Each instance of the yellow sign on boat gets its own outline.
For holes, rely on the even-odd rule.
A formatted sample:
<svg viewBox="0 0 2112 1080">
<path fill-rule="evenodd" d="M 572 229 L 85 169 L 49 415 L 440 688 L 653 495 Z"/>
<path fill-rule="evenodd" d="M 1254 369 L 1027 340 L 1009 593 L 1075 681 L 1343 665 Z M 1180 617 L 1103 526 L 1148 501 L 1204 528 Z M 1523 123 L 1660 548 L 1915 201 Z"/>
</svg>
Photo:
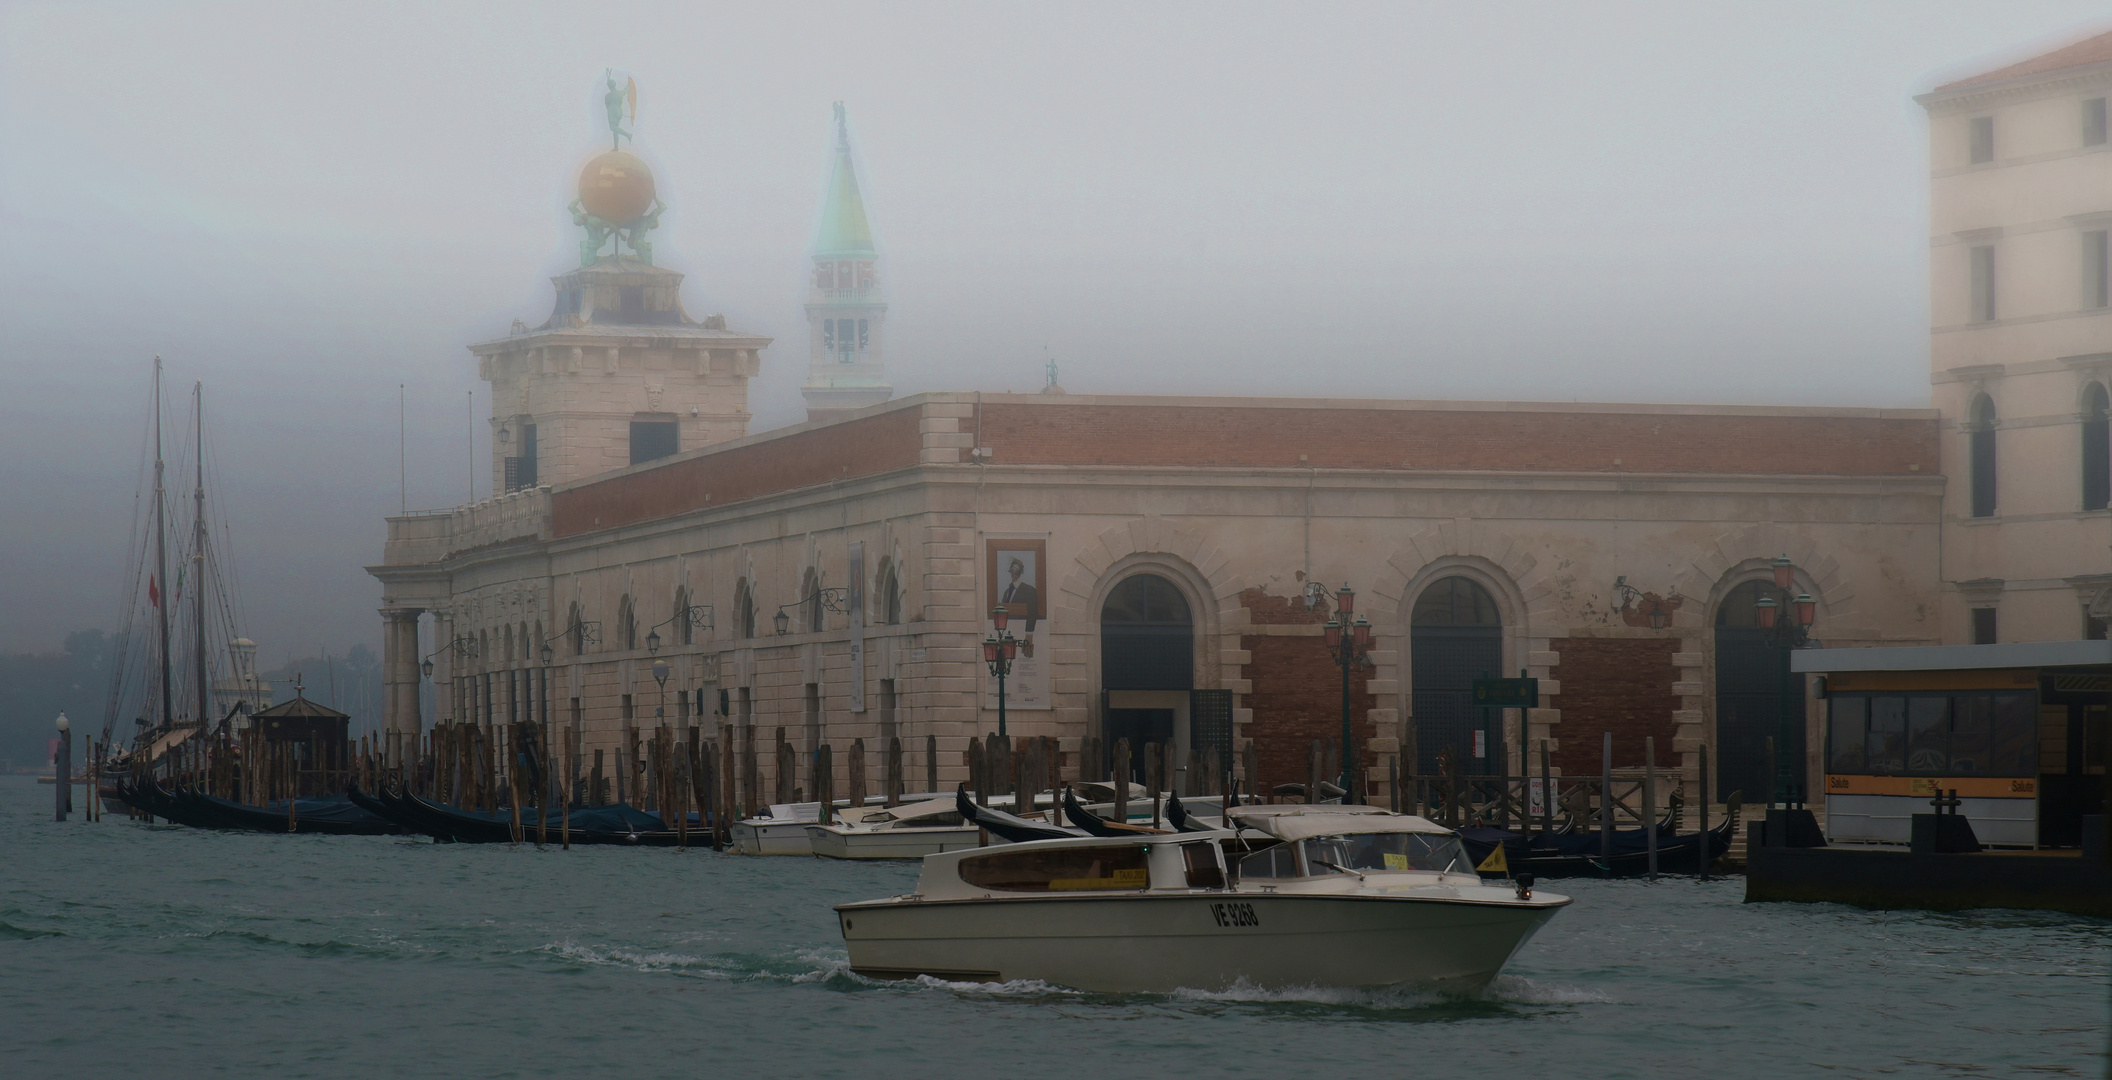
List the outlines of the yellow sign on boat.
<svg viewBox="0 0 2112 1080">
<path fill-rule="evenodd" d="M 1499 842 L 1488 857 L 1483 860 L 1476 868 L 1478 873 L 1487 874 L 1502 874 L 1508 876 L 1508 867 L 1504 846 Z"/>
</svg>

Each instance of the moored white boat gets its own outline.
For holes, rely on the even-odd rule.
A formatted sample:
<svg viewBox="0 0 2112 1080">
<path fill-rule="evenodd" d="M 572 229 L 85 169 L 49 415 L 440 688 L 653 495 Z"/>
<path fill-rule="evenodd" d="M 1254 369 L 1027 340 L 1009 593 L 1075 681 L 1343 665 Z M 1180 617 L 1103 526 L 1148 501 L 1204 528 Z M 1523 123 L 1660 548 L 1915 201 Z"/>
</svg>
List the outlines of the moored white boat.
<svg viewBox="0 0 2112 1080">
<path fill-rule="evenodd" d="M 930 799 L 891 807 L 871 807 L 841 811 L 829 824 L 809 824 L 805 826 L 814 856 L 844 859 L 907 859 L 976 847 L 980 840 L 980 829 L 965 823 L 949 799 Z"/>
<path fill-rule="evenodd" d="M 730 850 L 736 854 L 809 856 L 816 853 L 806 830 L 819 821 L 819 801 L 787 804 L 770 804 L 765 813 L 734 821 L 730 829 L 731 839 Z M 904 804 L 938 798 L 933 792 L 903 795 Z M 876 795 L 867 797 L 866 809 L 880 809 L 885 797 Z M 837 814 L 851 812 L 848 800 L 837 800 Z"/>
<path fill-rule="evenodd" d="M 1200 833 L 1049 840 L 927 856 L 915 893 L 836 907 L 854 972 L 880 978 L 926 975 L 960 981 L 1035 980 L 1100 992 L 1164 992 L 1176 989 L 1427 986 L 1469 992 L 1482 988 L 1568 898 L 1532 891 L 1528 882 L 1485 885 L 1467 863 L 1455 834 L 1427 820 L 1368 807 L 1300 805 L 1235 807 L 1232 829 Z"/>
</svg>

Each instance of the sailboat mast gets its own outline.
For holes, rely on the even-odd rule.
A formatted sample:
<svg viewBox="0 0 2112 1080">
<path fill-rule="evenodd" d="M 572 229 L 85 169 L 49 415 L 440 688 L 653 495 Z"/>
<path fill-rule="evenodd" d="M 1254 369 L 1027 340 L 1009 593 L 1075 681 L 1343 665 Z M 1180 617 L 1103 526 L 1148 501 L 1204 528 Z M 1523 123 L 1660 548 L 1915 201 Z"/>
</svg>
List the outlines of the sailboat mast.
<svg viewBox="0 0 2112 1080">
<path fill-rule="evenodd" d="M 171 726 L 173 715 L 172 701 L 169 604 L 167 592 L 169 585 L 166 545 L 165 497 L 162 421 L 162 360 L 156 355 L 154 368 L 153 419 L 155 446 L 154 477 L 154 504 L 157 596 L 153 600 L 158 626 L 161 710 L 160 723 L 164 730 Z"/>
<path fill-rule="evenodd" d="M 205 547 L 207 536 L 203 482 L 202 380 L 194 385 L 194 429 L 196 433 L 196 484 L 194 498 L 193 571 L 195 670 L 197 717 L 201 732 L 209 724 L 208 656 L 206 638 L 206 586 Z"/>
</svg>

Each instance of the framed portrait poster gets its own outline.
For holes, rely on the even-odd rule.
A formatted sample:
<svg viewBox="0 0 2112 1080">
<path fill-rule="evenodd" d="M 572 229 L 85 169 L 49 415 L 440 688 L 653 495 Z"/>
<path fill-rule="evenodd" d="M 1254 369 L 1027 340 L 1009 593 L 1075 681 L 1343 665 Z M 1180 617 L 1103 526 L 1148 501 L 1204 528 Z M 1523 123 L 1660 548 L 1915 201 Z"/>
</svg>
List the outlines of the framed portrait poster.
<svg viewBox="0 0 2112 1080">
<path fill-rule="evenodd" d="M 1006 607 L 1009 632 L 1019 640 L 1018 656 L 1006 680 L 1006 709 L 1051 709 L 1047 642 L 1048 622 L 1046 538 L 985 538 L 985 581 L 983 613 L 986 634 L 995 634 L 992 609 L 1000 605 Z M 995 709 L 997 702 L 997 684 L 986 668 L 984 672 L 985 707 Z"/>
</svg>

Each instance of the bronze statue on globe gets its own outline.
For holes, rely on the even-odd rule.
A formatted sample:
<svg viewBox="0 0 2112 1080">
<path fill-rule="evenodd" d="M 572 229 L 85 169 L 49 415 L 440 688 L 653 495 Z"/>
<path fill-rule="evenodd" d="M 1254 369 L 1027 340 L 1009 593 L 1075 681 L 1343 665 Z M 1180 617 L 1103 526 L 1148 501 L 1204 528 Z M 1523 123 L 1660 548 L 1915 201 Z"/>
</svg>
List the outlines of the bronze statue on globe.
<svg viewBox="0 0 2112 1080">
<path fill-rule="evenodd" d="M 651 244 L 645 237 L 657 226 L 665 205 L 658 199 L 651 170 L 640 158 L 621 149 L 621 140 L 636 137 L 622 126 L 627 106 L 635 127 L 636 81 L 628 78 L 619 89 L 610 70 L 605 77 L 607 91 L 604 98 L 612 140 L 612 150 L 587 161 L 579 179 L 578 196 L 569 207 L 575 223 L 587 231 L 580 247 L 581 266 L 591 265 L 603 257 L 602 248 L 614 241 L 610 256 L 619 255 L 626 245 L 641 262 L 652 263 Z"/>
</svg>

